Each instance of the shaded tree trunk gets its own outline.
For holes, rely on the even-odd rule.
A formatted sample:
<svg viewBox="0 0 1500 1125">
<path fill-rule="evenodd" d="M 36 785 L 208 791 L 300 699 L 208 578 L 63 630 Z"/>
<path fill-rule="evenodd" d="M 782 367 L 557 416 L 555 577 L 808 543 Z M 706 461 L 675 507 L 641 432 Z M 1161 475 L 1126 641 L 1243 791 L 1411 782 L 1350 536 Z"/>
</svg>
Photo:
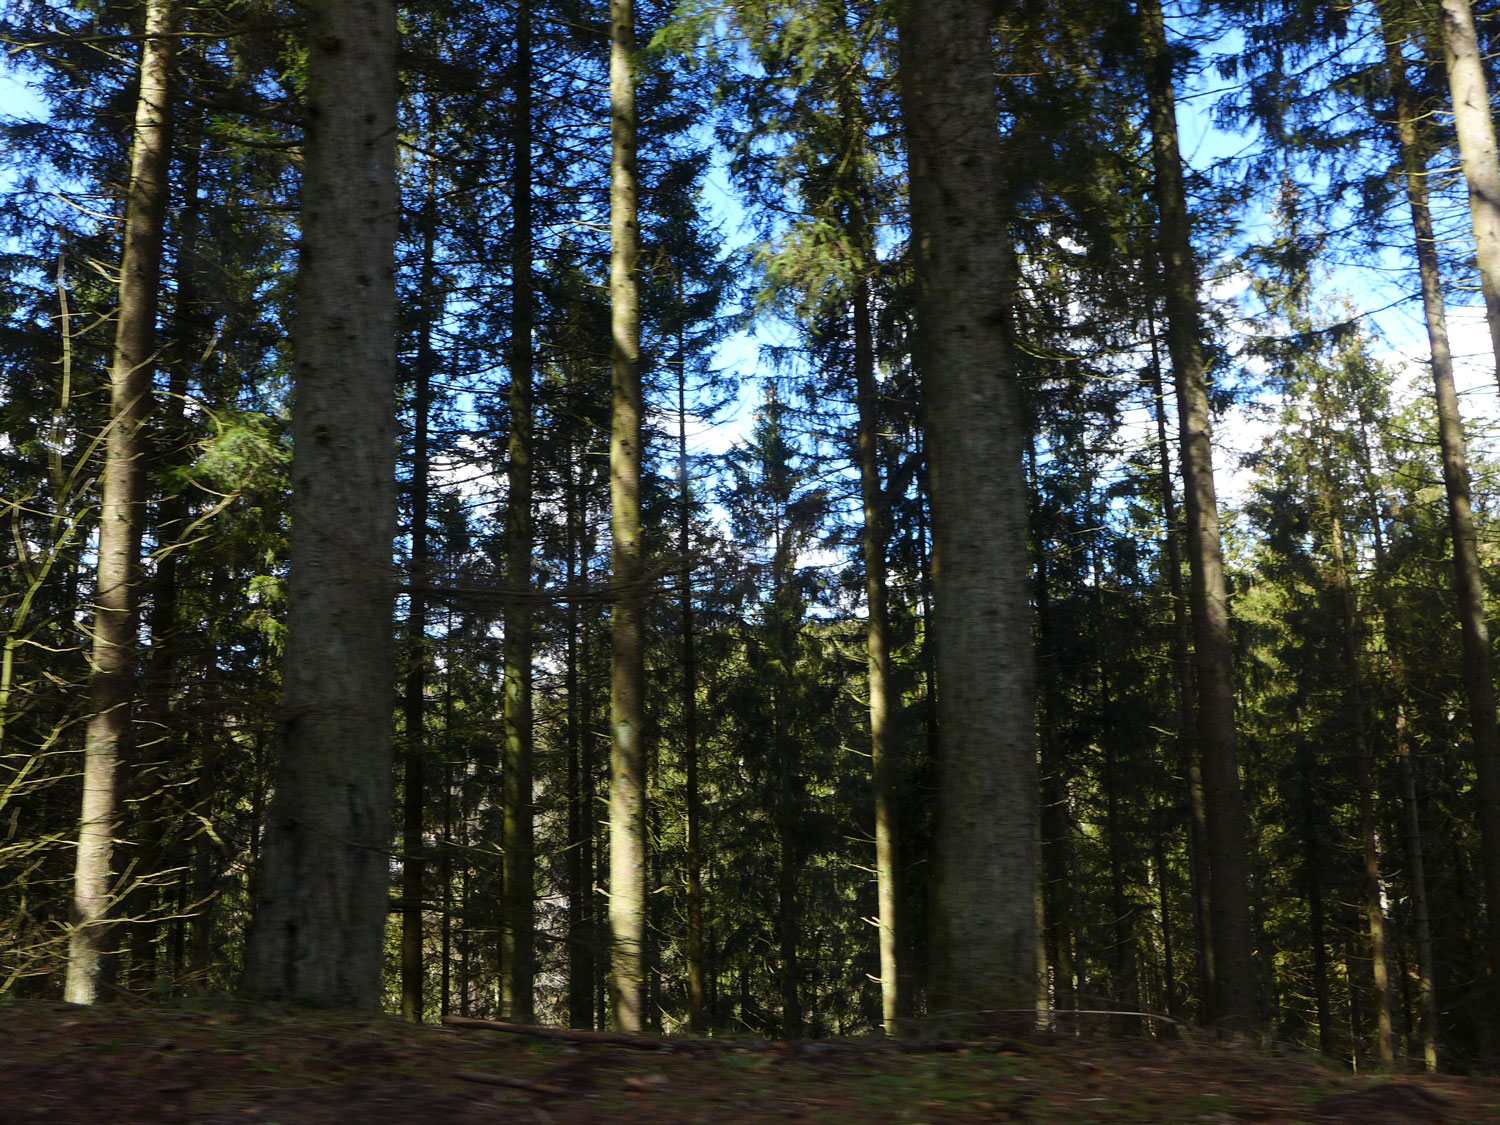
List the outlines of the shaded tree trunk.
<svg viewBox="0 0 1500 1125">
<path fill-rule="evenodd" d="M 512 190 L 512 288 L 510 416 L 506 534 L 506 600 L 504 644 L 504 720 L 505 740 L 504 793 L 504 947 L 502 959 L 510 1019 L 524 1024 L 534 1021 L 534 857 L 532 656 L 533 638 L 531 593 L 532 541 L 533 359 L 532 110 L 531 0 L 519 0 L 516 13 L 514 164 Z"/>
<path fill-rule="evenodd" d="M 117 897 L 111 885 L 113 848 L 119 825 L 118 784 L 121 773 L 132 766 L 132 705 L 136 690 L 137 630 L 144 487 L 160 281 L 165 209 L 169 193 L 171 84 L 177 44 L 175 0 L 150 0 L 147 11 L 127 194 L 117 327 L 110 370 L 110 421 L 105 445 L 89 691 L 89 719 L 85 738 L 83 792 L 75 865 L 72 918 L 64 996 L 70 1003 L 93 1004 L 110 933 L 109 917 Z"/>
<path fill-rule="evenodd" d="M 698 772 L 699 764 L 697 709 L 697 665 L 692 584 L 693 564 L 691 530 L 692 497 L 687 446 L 686 365 L 682 279 L 677 275 L 677 331 L 678 491 L 679 606 L 681 637 L 681 689 L 686 851 L 686 941 L 689 1031 L 701 1035 L 708 1029 L 705 1017 L 705 971 L 703 937 L 704 891 L 702 881 L 701 832 L 701 797 Z"/>
<path fill-rule="evenodd" d="M 640 322 L 638 270 L 640 235 L 637 217 L 637 117 L 633 70 L 636 56 L 633 0 L 611 0 L 611 234 L 612 414 L 610 456 L 613 583 L 611 685 L 611 757 L 609 910 L 611 941 L 610 998 L 615 1028 L 633 1033 L 643 1030 L 646 827 L 646 789 L 644 735 L 644 600 L 641 507 L 642 425 L 643 402 L 640 375 Z"/>
<path fill-rule="evenodd" d="M 1215 984 L 1214 1019 L 1229 1029 L 1247 1029 L 1254 1017 L 1255 1003 L 1244 808 L 1238 773 L 1232 669 L 1232 641 L 1216 494 L 1198 300 L 1199 281 L 1194 257 L 1178 139 L 1172 69 L 1160 0 L 1140 0 L 1137 7 L 1145 59 L 1154 173 L 1153 188 L 1159 214 L 1158 235 L 1168 326 L 1168 346 L 1176 383 L 1184 481 L 1198 703 L 1197 728 L 1205 800 Z"/>
<path fill-rule="evenodd" d="M 410 589 L 408 595 L 406 672 L 402 710 L 405 728 L 401 900 L 401 1003 L 403 1019 L 420 1023 L 424 1014 L 423 909 L 426 858 L 424 834 L 426 737 L 427 631 L 428 587 L 430 583 L 428 527 L 429 491 L 429 435 L 432 379 L 435 363 L 432 340 L 433 324 L 440 318 L 435 291 L 436 172 L 428 159 L 425 207 L 421 217 L 422 255 L 419 280 L 421 308 L 414 377 L 410 539 Z"/>
<path fill-rule="evenodd" d="M 1183 794 L 1187 810 L 1187 852 L 1193 913 L 1197 973 L 1199 985 L 1199 1021 L 1208 1023 L 1215 990 L 1215 975 L 1210 925 L 1209 878 L 1207 872 L 1207 816 L 1201 769 L 1194 736 L 1193 673 L 1188 603 L 1183 589 L 1177 502 L 1173 483 L 1167 428 L 1166 398 L 1162 378 L 1155 320 L 1150 323 L 1151 375 L 1167 560 L 1168 591 L 1172 606 L 1173 628 L 1170 652 L 1177 709 L 1177 759 L 1184 783 Z"/>
<path fill-rule="evenodd" d="M 858 405 L 857 457 L 860 473 L 863 516 L 862 547 L 866 576 L 867 621 L 866 636 L 871 749 L 875 791 L 875 841 L 878 914 L 878 943 L 883 1026 L 887 1035 L 897 1036 L 902 1009 L 898 953 L 900 877 L 897 822 L 899 765 L 890 732 L 890 633 L 888 615 L 886 545 L 887 503 L 880 479 L 878 449 L 880 406 L 876 379 L 868 279 L 856 279 L 853 306 L 854 364 Z"/>
<path fill-rule="evenodd" d="M 1029 598 L 1021 403 L 1006 332 L 1011 251 L 1002 195 L 991 3 L 984 0 L 907 6 L 899 31 L 917 290 L 919 348 L 930 472 L 938 712 L 938 795 L 932 890 L 929 1012 L 958 1028 L 1032 1021 L 1003 1014 L 1036 1007 L 1039 991 L 1036 847 L 1037 815 L 1032 620 Z"/>
<path fill-rule="evenodd" d="M 392 0 L 323 0 L 309 5 L 308 110 L 295 350 L 296 402 L 293 418 L 293 499 L 285 685 L 275 792 L 262 854 L 242 987 L 250 995 L 322 1006 L 377 1008 L 382 994 L 383 943 L 389 903 L 393 745 L 392 549 L 395 531 L 395 323 L 394 248 L 398 206 L 396 186 L 396 17 Z"/>
</svg>

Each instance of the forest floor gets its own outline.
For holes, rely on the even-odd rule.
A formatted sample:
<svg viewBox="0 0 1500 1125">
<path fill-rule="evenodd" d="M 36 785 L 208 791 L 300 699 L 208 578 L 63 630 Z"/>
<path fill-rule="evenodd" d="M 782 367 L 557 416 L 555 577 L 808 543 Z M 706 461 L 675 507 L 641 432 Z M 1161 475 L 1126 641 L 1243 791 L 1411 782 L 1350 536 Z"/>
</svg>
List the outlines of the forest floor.
<svg viewBox="0 0 1500 1125">
<path fill-rule="evenodd" d="M 667 1049 L 645 1050 L 606 1042 L 570 1043 L 473 1028 L 415 1027 L 390 1018 L 313 1015 L 233 1003 L 159 1008 L 110 1005 L 85 1010 L 55 1003 L 17 1002 L 0 1006 L 0 1122 L 93 1123 L 407 1123 L 536 1122 L 540 1123 L 806 1121 L 855 1122 L 1197 1122 L 1500 1123 L 1500 1079 L 1349 1074 L 1310 1057 L 1277 1055 L 1241 1045 L 1054 1037 L 905 1051 L 892 1044 L 835 1042 L 704 1047 L 680 1040 Z"/>
</svg>

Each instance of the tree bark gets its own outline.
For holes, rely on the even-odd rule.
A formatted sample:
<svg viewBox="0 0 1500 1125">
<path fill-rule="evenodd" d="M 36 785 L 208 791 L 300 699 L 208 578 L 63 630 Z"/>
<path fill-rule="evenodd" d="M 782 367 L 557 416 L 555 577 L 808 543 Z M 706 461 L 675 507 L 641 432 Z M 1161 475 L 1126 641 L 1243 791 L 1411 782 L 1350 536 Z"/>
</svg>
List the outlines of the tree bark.
<svg viewBox="0 0 1500 1125">
<path fill-rule="evenodd" d="M 396 22 L 393 0 L 319 0 L 308 5 L 308 110 L 295 356 L 296 386 L 288 643 L 275 795 L 264 843 L 242 987 L 250 995 L 329 1007 L 378 1008 L 382 994 L 383 941 L 389 904 L 393 746 L 393 544 L 396 526 L 395 447 Z"/>
<path fill-rule="evenodd" d="M 1188 540 L 1198 708 L 1197 727 L 1207 818 L 1212 943 L 1216 981 L 1215 1019 L 1229 1030 L 1244 1030 L 1253 1022 L 1255 1007 L 1244 810 L 1238 770 L 1232 670 L 1232 638 L 1215 487 L 1198 295 L 1199 279 L 1194 259 L 1176 121 L 1172 69 L 1160 0 L 1140 0 L 1137 9 L 1145 58 L 1154 172 L 1153 188 L 1159 214 L 1158 235 L 1168 323 L 1168 347 L 1176 380 Z"/>
<path fill-rule="evenodd" d="M 1396 110 L 1396 125 L 1414 231 L 1425 318 L 1430 345 L 1444 481 L 1448 500 L 1450 533 L 1453 544 L 1453 575 L 1464 657 L 1464 670 L 1474 761 L 1476 765 L 1483 878 L 1487 905 L 1485 933 L 1492 995 L 1500 991 L 1500 727 L 1497 722 L 1493 667 L 1476 533 L 1473 518 L 1466 444 L 1453 374 L 1440 271 L 1427 192 L 1426 169 L 1418 145 L 1416 117 L 1399 42 L 1386 21 L 1386 58 Z"/>
<path fill-rule="evenodd" d="M 1466 182 L 1483 298 L 1498 380 L 1500 376 L 1500 162 L 1491 107 L 1470 0 L 1438 0 L 1446 69 L 1451 95 L 1461 164 Z"/>
<path fill-rule="evenodd" d="M 105 445 L 89 691 L 89 720 L 85 739 L 83 791 L 75 865 L 73 908 L 64 996 L 70 1003 L 93 1004 L 110 932 L 109 918 L 116 896 L 111 884 L 114 840 L 119 831 L 118 784 L 120 772 L 132 765 L 132 705 L 136 690 L 137 632 L 144 485 L 160 282 L 165 210 L 169 193 L 171 84 L 177 44 L 176 0 L 150 0 L 147 9 L 126 205 L 117 326 L 110 371 L 110 422 Z"/>
<path fill-rule="evenodd" d="M 610 282 L 612 339 L 611 510 L 614 597 L 612 611 L 610 853 L 609 911 L 611 938 L 610 998 L 615 1028 L 629 1033 L 643 1030 L 646 824 L 645 814 L 643 549 L 641 516 L 642 410 L 638 265 L 640 238 L 637 216 L 637 117 L 633 69 L 636 56 L 633 0 L 610 0 L 611 36 L 610 69 L 611 111 L 611 249 Z"/>
<path fill-rule="evenodd" d="M 531 198 L 532 89 L 531 3 L 520 0 L 516 13 L 516 42 L 514 160 L 512 191 L 512 347 L 506 536 L 506 601 L 504 645 L 505 812 L 504 823 L 504 963 L 509 1015 L 516 1022 L 534 1022 L 534 853 L 532 664 L 533 632 L 530 594 L 533 541 L 532 497 L 533 401 L 533 243 Z"/>
<path fill-rule="evenodd" d="M 993 5 L 985 0 L 906 5 L 899 31 L 917 290 L 919 348 L 930 472 L 938 713 L 938 796 L 933 867 L 929 1012 L 943 1022 L 974 1029 L 1017 1020 L 994 1014 L 1036 1007 L 1039 997 L 1036 843 L 1036 751 L 1021 403 L 1006 331 L 1011 249 L 1001 202 L 1003 188 L 994 69 Z"/>
</svg>

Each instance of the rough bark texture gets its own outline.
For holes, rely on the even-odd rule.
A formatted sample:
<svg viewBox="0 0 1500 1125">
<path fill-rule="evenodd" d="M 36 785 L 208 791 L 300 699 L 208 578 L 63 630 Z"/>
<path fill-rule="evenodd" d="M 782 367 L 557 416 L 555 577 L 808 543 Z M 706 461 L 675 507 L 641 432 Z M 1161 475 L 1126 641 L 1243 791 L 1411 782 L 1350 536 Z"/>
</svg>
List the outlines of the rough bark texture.
<svg viewBox="0 0 1500 1125">
<path fill-rule="evenodd" d="M 242 987 L 250 995 L 322 1006 L 376 1008 L 380 1002 L 385 921 L 389 905 L 393 739 L 392 547 L 396 525 L 394 240 L 396 232 L 396 20 L 393 0 L 321 0 L 308 5 L 308 113 L 295 361 L 293 493 L 288 640 L 276 788 L 265 836 Z"/>
<path fill-rule="evenodd" d="M 645 871 L 644 628 L 643 554 L 640 488 L 642 453 L 642 396 L 639 367 L 640 337 L 636 150 L 637 122 L 633 70 L 635 55 L 633 0 L 611 0 L 611 229 L 612 417 L 610 454 L 614 600 L 612 609 L 610 850 L 609 911 L 611 939 L 610 995 L 615 1027 L 634 1033 L 643 1030 Z"/>
<path fill-rule="evenodd" d="M 534 1021 L 534 864 L 532 638 L 531 575 L 533 539 L 532 515 L 533 347 L 531 93 L 531 4 L 521 0 L 516 13 L 516 43 L 512 261 L 511 378 L 509 398 L 511 425 L 508 449 L 508 495 L 506 513 L 506 583 L 509 595 L 505 611 L 504 659 L 505 799 L 504 828 L 504 962 L 509 1016 L 517 1022 Z"/>
<path fill-rule="evenodd" d="M 1451 95 L 1461 163 L 1466 183 L 1487 322 L 1496 364 L 1497 380 L 1500 380 L 1500 158 L 1479 45 L 1469 0 L 1439 0 L 1444 56 Z"/>
<path fill-rule="evenodd" d="M 1464 657 L 1464 671 L 1474 760 L 1477 772 L 1482 852 L 1482 869 L 1487 904 L 1486 937 L 1492 995 L 1500 989 L 1500 727 L 1497 722 L 1493 666 L 1472 505 L 1466 444 L 1454 380 L 1439 264 L 1428 197 L 1425 165 L 1420 155 L 1415 116 L 1398 41 L 1391 39 L 1387 26 L 1387 64 L 1391 76 L 1409 205 L 1412 211 L 1416 252 L 1431 354 L 1442 462 L 1454 556 L 1453 574 Z"/>
<path fill-rule="evenodd" d="M 1206 808 L 1212 938 L 1216 984 L 1215 1019 L 1228 1028 L 1246 1029 L 1254 1019 L 1255 999 L 1247 871 L 1245 815 L 1238 771 L 1232 669 L 1232 640 L 1213 467 L 1209 410 L 1200 329 L 1197 275 L 1177 132 L 1171 63 L 1160 0 L 1141 0 L 1137 8 L 1145 57 L 1154 171 L 1153 184 L 1159 216 L 1158 234 L 1168 325 L 1168 343 L 1177 391 L 1191 585 L 1190 592 L 1197 677 L 1197 729 Z"/>
<path fill-rule="evenodd" d="M 126 208 L 117 329 L 110 372 L 111 402 L 103 472 L 89 695 L 90 716 L 85 740 L 83 793 L 75 867 L 73 916 L 64 996 L 70 1003 L 94 1003 L 114 896 L 111 884 L 112 850 L 118 823 L 117 775 L 131 760 L 132 703 L 136 685 L 138 592 L 147 438 L 146 424 L 151 402 L 164 221 L 170 161 L 170 88 L 176 48 L 175 0 L 152 0 L 148 3 Z"/>
<path fill-rule="evenodd" d="M 917 309 L 931 495 L 938 730 L 938 790 L 932 884 L 929 1010 L 941 1022 L 976 1028 L 1017 1018 L 997 1015 L 1035 1007 L 1039 988 L 1036 849 L 1036 745 L 1033 709 L 1032 611 L 1028 600 L 1027 518 L 1020 389 L 1014 377 L 1006 331 L 1009 246 L 1002 196 L 991 4 L 988 0 L 947 0 L 906 7 L 900 29 L 902 81 L 918 296 Z"/>
</svg>

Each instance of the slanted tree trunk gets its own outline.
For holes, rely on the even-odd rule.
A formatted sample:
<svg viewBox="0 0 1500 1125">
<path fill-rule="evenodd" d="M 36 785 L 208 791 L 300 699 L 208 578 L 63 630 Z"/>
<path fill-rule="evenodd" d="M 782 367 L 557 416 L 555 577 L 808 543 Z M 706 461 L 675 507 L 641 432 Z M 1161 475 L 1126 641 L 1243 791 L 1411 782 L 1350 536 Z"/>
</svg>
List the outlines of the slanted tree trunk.
<svg viewBox="0 0 1500 1125">
<path fill-rule="evenodd" d="M 1464 655 L 1463 666 L 1479 800 L 1483 876 L 1487 906 L 1486 939 L 1492 995 L 1500 992 L 1500 727 L 1497 722 L 1494 676 L 1476 533 L 1473 520 L 1466 444 L 1454 381 L 1439 265 L 1428 198 L 1425 163 L 1420 155 L 1415 114 L 1400 45 L 1385 21 L 1387 64 L 1391 80 L 1409 205 L 1411 209 L 1437 407 L 1439 438 L 1454 554 L 1453 572 Z"/>
<path fill-rule="evenodd" d="M 1160 0 L 1140 0 L 1137 9 L 1146 68 L 1160 255 L 1165 291 L 1169 350 L 1176 383 L 1184 481 L 1198 703 L 1197 726 L 1207 820 L 1211 923 L 1216 983 L 1215 1019 L 1228 1029 L 1247 1029 L 1254 1017 L 1255 1003 L 1244 808 L 1238 772 L 1232 669 L 1232 641 L 1214 475 L 1198 298 L 1199 280 L 1194 259 L 1176 121 L 1172 69 Z"/>
<path fill-rule="evenodd" d="M 871 748 L 875 795 L 875 841 L 878 914 L 878 940 L 883 1027 L 888 1035 L 898 1035 L 902 1006 L 898 962 L 899 856 L 897 848 L 898 765 L 890 732 L 890 631 L 888 618 L 886 544 L 887 503 L 879 472 L 878 443 L 880 411 L 874 359 L 868 279 L 860 276 L 855 283 L 853 310 L 854 363 L 858 409 L 857 448 L 863 512 L 862 546 L 866 577 L 867 619 L 866 636 Z"/>
<path fill-rule="evenodd" d="M 75 866 L 73 911 L 64 996 L 70 1003 L 91 1004 L 95 1000 L 115 894 L 111 885 L 113 845 L 118 829 L 117 775 L 132 757 L 132 703 L 136 689 L 137 628 L 144 485 L 153 374 L 165 207 L 169 193 L 171 84 L 177 43 L 176 0 L 149 0 L 147 10 L 126 208 L 117 327 L 110 372 L 110 422 L 105 446 L 89 692 L 89 720 L 85 740 L 83 792 Z"/>
<path fill-rule="evenodd" d="M 640 376 L 640 317 L 637 267 L 640 239 L 637 215 L 637 119 L 633 70 L 636 55 L 633 0 L 610 0 L 611 38 L 610 68 L 611 112 L 611 235 L 612 415 L 610 457 L 614 595 L 612 611 L 610 853 L 609 906 L 611 941 L 610 999 L 616 1029 L 637 1033 L 643 1029 L 646 825 L 646 789 L 644 737 L 644 587 L 640 484 L 642 459 L 642 392 Z"/>
<path fill-rule="evenodd" d="M 511 428 L 508 449 L 508 490 L 506 526 L 506 601 L 504 645 L 505 812 L 504 821 L 504 963 L 509 1015 L 517 1023 L 534 1021 L 534 851 L 531 579 L 532 551 L 533 316 L 531 186 L 532 98 L 531 3 L 520 0 L 516 10 L 512 266 L 511 382 L 509 397 Z"/>
<path fill-rule="evenodd" d="M 932 888 L 929 1011 L 957 1029 L 1017 1021 L 1015 1015 L 971 1015 L 1033 1009 L 1039 994 L 1036 846 L 1036 753 L 1021 402 L 1006 331 L 1011 252 L 1005 214 L 994 72 L 993 5 L 986 0 L 949 0 L 906 7 L 899 34 L 917 290 L 919 348 L 930 472 L 938 716 L 938 790 Z"/>
<path fill-rule="evenodd" d="M 1451 96 L 1461 164 L 1466 182 L 1482 291 L 1498 380 L 1500 376 L 1500 162 L 1491 107 L 1470 0 L 1438 0 L 1445 62 Z"/>
<path fill-rule="evenodd" d="M 389 903 L 393 752 L 393 544 L 396 526 L 395 424 L 396 28 L 393 0 L 315 0 L 308 6 L 308 101 L 295 357 L 289 629 L 275 794 L 265 835 L 242 986 L 249 995 L 321 1006 L 377 1008 L 382 995 L 383 942 Z"/>
</svg>

